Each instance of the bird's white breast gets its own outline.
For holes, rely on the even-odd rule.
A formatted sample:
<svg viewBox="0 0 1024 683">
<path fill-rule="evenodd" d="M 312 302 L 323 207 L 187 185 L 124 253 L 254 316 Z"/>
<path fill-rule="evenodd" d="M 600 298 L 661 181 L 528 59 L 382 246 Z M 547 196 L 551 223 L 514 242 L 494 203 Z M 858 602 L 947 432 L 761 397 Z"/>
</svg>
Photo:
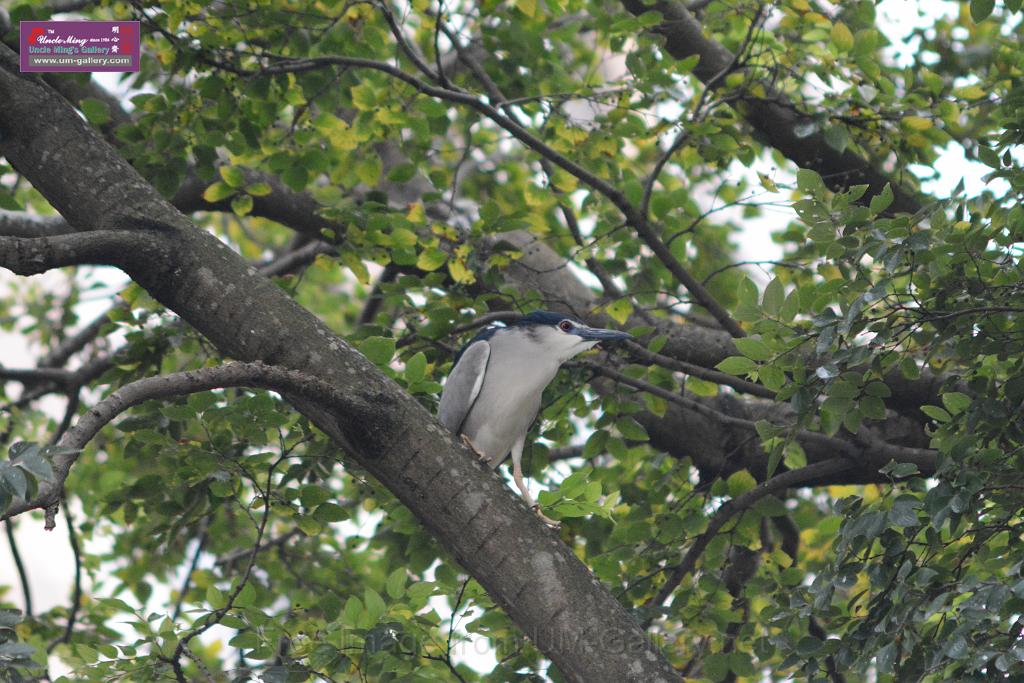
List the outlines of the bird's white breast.
<svg viewBox="0 0 1024 683">
<path fill-rule="evenodd" d="M 462 428 L 462 433 L 469 437 L 478 450 L 487 455 L 492 465 L 497 466 L 509 452 L 517 438 L 525 434 L 540 408 L 543 391 L 555 376 L 559 367 L 558 361 L 545 354 L 532 342 L 526 331 L 511 330 L 490 338 L 491 352 L 481 391 Z"/>
</svg>

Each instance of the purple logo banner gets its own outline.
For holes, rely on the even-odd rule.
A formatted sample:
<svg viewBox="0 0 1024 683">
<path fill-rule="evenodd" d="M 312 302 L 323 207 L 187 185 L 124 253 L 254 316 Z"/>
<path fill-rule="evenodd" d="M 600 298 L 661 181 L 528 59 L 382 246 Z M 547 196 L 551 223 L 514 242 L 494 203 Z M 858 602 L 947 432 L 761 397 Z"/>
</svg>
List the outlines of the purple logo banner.
<svg viewBox="0 0 1024 683">
<path fill-rule="evenodd" d="M 20 21 L 20 71 L 25 72 L 132 72 L 140 70 L 140 23 L 136 21 Z"/>
</svg>

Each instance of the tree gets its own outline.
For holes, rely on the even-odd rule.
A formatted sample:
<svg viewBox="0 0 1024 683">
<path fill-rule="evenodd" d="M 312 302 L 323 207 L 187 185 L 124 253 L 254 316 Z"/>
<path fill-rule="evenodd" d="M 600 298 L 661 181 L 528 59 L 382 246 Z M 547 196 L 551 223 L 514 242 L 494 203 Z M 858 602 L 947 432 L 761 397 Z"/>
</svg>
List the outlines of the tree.
<svg viewBox="0 0 1024 683">
<path fill-rule="evenodd" d="M 0 151 L 4 155 L 0 265 L 21 277 L 61 268 L 60 296 L 17 280 L 1 321 L 40 349 L 34 367 L 1 367 L 8 460 L 0 462 L 0 505 L 9 528 L 30 510 L 67 514 L 80 580 L 67 607 L 42 613 L 0 612 L 0 671 L 11 681 L 43 674 L 49 651 L 81 680 L 566 680 L 570 681 L 743 680 L 973 680 L 1023 673 L 1022 424 L 1021 284 L 1020 47 L 1013 37 L 1020 0 L 976 0 L 908 35 L 913 55 L 894 52 L 873 3 L 635 2 L 338 3 L 314 2 L 28 3 L 11 8 L 10 23 L 63 11 L 142 22 L 144 65 L 111 95 L 95 78 L 19 74 L 13 31 L 0 51 Z M 475 330 L 543 306 L 632 332 L 625 349 L 581 358 L 551 386 L 529 458 L 546 513 L 564 522 L 554 533 L 430 414 L 458 343 Z M 950 147 L 989 168 L 983 192 L 930 196 L 922 187 Z M 132 279 L 99 318 L 80 320 L 75 308 L 90 290 L 83 266 L 115 266 Z M 772 232 L 784 256 L 750 264 L 735 249 L 754 224 Z M 469 634 L 487 641 L 498 665 L 482 673 L 458 653 Z M 51 394 L 67 399 L 63 419 L 54 419 L 39 402 Z M 110 539 L 109 553 L 86 554 L 82 540 Z"/>
</svg>

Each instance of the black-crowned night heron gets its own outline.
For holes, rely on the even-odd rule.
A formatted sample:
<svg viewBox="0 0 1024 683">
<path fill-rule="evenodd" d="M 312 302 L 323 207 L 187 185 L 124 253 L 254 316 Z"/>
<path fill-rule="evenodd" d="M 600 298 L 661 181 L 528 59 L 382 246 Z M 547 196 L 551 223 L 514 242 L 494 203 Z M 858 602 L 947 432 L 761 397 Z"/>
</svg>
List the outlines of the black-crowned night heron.
<svg viewBox="0 0 1024 683">
<path fill-rule="evenodd" d="M 527 504 L 539 512 L 524 482 L 521 463 L 527 433 L 540 409 L 543 391 L 555 376 L 561 364 L 600 343 L 629 338 L 627 333 L 589 327 L 569 316 L 547 311 L 536 311 L 505 327 L 490 327 L 474 337 L 460 353 L 443 389 L 438 414 L 440 420 L 452 433 L 459 434 L 480 457 L 496 469 L 511 451 L 513 466 L 513 477 Z M 541 514 L 545 522 L 554 525 L 558 524 Z"/>
</svg>

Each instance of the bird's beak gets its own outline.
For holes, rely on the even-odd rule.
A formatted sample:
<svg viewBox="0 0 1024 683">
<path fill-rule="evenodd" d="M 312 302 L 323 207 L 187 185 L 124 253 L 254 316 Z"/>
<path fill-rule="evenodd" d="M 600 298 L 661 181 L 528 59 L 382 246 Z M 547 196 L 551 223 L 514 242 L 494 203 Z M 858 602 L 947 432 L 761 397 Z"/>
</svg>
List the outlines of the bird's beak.
<svg viewBox="0 0 1024 683">
<path fill-rule="evenodd" d="M 597 343 L 619 341 L 630 338 L 628 333 L 612 330 L 579 326 L 572 333 L 588 341 L 593 341 Z"/>
</svg>

